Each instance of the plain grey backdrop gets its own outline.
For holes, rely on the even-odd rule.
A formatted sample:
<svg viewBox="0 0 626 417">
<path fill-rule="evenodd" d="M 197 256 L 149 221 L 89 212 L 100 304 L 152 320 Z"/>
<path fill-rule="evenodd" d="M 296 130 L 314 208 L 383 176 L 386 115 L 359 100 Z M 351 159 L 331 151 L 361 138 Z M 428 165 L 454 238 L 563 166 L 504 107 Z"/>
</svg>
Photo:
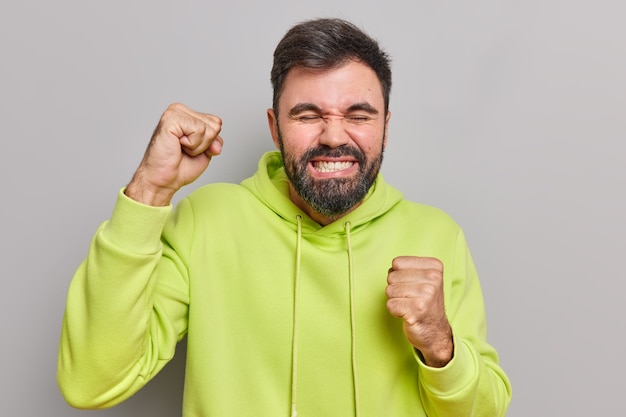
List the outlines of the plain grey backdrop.
<svg viewBox="0 0 626 417">
<path fill-rule="evenodd" d="M 222 181 L 237 182 L 253 173 L 260 154 L 274 147 L 267 131 L 265 111 L 271 104 L 269 73 L 273 49 L 288 27 L 306 18 L 346 17 L 378 39 L 393 58 L 394 83 L 391 99 L 391 129 L 382 173 L 410 199 L 437 206 L 451 214 L 465 229 L 482 281 L 488 315 L 489 341 L 497 347 L 515 390 L 508 416 L 626 416 L 623 398 L 625 367 L 623 360 L 626 184 L 626 44 L 623 3 L 544 0 L 509 1 L 361 0 L 300 2 L 288 1 L 136 1 L 36 0 L 28 2 L 4 1 L 0 6 L 1 263 L 0 320 L 0 414 L 4 416 L 180 416 L 185 351 L 183 343 L 165 371 L 133 398 L 113 409 L 93 412 L 74 410 L 64 403 L 55 382 L 57 348 L 67 286 L 98 225 L 109 217 L 118 190 L 130 180 L 162 111 L 174 100 L 223 118 L 225 148 L 197 183 Z"/>
</svg>

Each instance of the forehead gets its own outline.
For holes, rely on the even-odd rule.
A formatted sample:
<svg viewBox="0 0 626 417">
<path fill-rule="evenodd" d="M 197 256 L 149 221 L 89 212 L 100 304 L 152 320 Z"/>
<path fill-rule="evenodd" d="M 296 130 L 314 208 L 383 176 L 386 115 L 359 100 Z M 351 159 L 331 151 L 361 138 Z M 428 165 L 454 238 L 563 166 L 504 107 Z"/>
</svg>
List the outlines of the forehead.
<svg viewBox="0 0 626 417">
<path fill-rule="evenodd" d="M 382 113 L 384 104 L 382 86 L 376 74 L 369 66 L 357 61 L 351 61 L 339 67 L 325 70 L 318 70 L 300 67 L 293 68 L 286 76 L 279 102 L 279 108 L 286 110 L 302 103 L 312 103 L 323 109 L 332 110 L 339 110 L 347 108 L 356 103 L 367 103 L 376 108 Z"/>
</svg>

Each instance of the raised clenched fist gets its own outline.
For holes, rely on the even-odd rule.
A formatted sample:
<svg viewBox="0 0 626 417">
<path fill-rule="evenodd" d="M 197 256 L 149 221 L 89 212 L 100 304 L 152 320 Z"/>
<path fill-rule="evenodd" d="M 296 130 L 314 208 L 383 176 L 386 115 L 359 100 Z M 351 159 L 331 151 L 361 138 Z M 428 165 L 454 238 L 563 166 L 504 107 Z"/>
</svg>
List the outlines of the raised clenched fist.
<svg viewBox="0 0 626 417">
<path fill-rule="evenodd" d="M 169 106 L 162 116 L 154 132 L 143 159 L 125 192 L 127 196 L 142 203 L 155 206 L 164 206 L 169 204 L 174 194 L 182 187 L 196 180 L 206 169 L 212 157 L 219 154 L 222 149 L 223 141 L 219 134 L 221 130 L 222 122 L 220 118 L 212 115 L 196 112 L 181 104 L 176 103 Z"/>
</svg>

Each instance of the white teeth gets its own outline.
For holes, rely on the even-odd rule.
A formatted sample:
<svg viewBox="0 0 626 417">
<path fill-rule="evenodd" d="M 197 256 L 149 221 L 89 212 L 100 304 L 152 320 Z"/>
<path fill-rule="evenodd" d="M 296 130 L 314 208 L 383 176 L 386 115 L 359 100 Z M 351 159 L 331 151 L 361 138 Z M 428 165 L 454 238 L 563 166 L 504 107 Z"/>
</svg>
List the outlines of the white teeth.
<svg viewBox="0 0 626 417">
<path fill-rule="evenodd" d="M 317 161 L 313 164 L 317 171 L 323 173 L 340 171 L 348 168 L 352 166 L 354 162 L 333 162 L 321 161 Z"/>
</svg>

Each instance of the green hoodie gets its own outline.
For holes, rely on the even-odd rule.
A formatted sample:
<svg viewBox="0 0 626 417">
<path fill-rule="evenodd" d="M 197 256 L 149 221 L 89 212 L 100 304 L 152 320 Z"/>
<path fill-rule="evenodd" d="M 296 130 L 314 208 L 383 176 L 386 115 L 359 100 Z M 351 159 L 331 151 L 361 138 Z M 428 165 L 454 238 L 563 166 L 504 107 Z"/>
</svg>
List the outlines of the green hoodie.
<svg viewBox="0 0 626 417">
<path fill-rule="evenodd" d="M 239 184 L 213 184 L 202 187 L 180 202 L 175 209 L 143 206 L 120 193 L 111 219 L 98 229 L 86 259 L 78 269 L 69 289 L 59 351 L 58 382 L 67 402 L 78 408 L 104 408 L 120 403 L 145 385 L 174 355 L 176 343 L 187 335 L 187 353 L 183 413 L 184 417 L 274 417 L 296 415 L 300 417 L 504 416 L 510 397 L 510 386 L 493 348 L 486 342 L 485 314 L 478 278 L 460 228 L 443 211 L 403 200 L 401 194 L 379 177 L 363 202 L 356 210 L 326 226 L 318 225 L 291 202 L 279 152 L 269 152 L 260 160 L 258 173 Z M 427 367 L 403 335 L 402 322 L 386 310 L 386 277 L 393 258 L 402 255 L 435 257 L 443 261 L 446 312 L 454 334 L 454 358 L 442 369 Z"/>
</svg>

